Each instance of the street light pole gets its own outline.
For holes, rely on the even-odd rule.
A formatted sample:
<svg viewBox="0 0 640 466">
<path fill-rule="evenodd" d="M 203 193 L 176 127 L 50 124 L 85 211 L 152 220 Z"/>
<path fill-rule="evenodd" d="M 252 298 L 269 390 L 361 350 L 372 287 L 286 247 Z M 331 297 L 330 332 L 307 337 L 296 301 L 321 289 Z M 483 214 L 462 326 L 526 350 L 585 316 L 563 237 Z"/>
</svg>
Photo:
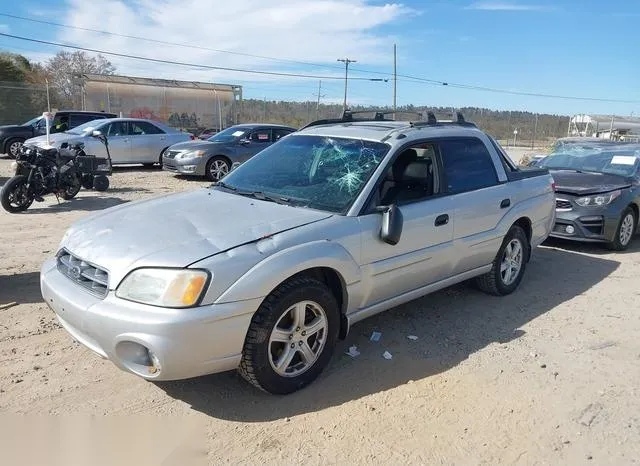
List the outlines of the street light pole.
<svg viewBox="0 0 640 466">
<path fill-rule="evenodd" d="M 345 82 L 344 97 L 343 110 L 344 112 L 347 108 L 347 93 L 348 73 L 348 68 L 350 63 L 354 63 L 357 61 L 347 58 L 343 59 L 339 59 L 336 61 L 345 63 Z"/>
</svg>

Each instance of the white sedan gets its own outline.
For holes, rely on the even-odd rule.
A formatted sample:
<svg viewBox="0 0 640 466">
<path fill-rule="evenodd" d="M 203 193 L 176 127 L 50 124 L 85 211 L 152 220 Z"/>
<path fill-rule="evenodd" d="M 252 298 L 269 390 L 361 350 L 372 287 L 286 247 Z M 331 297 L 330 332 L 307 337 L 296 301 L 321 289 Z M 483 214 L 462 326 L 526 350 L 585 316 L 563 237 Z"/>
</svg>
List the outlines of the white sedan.
<svg viewBox="0 0 640 466">
<path fill-rule="evenodd" d="M 174 144 L 194 139 L 192 134 L 175 129 L 156 121 L 131 118 L 114 118 L 94 120 L 62 133 L 57 133 L 50 135 L 50 144 L 58 148 L 65 142 L 71 144 L 84 143 L 86 154 L 106 157 L 106 152 L 103 144 L 91 136 L 94 130 L 102 132 L 108 139 L 110 153 L 113 165 L 134 164 L 152 165 L 161 162 L 161 156 L 164 150 Z M 39 136 L 25 141 L 25 145 L 42 146 L 46 144 L 46 136 Z"/>
</svg>

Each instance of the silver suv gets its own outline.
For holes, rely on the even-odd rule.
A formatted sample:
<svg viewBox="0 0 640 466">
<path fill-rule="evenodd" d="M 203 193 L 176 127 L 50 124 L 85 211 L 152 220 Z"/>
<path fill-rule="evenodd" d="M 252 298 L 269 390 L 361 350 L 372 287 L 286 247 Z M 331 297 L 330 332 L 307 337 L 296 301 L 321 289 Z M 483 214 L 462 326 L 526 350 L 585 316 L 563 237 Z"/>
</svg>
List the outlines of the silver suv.
<svg viewBox="0 0 640 466">
<path fill-rule="evenodd" d="M 274 394 L 288 394 L 312 382 L 329 362 L 338 338 L 345 338 L 351 325 L 362 319 L 453 284 L 474 278 L 482 289 L 497 296 L 513 292 L 520 283 L 533 248 L 548 237 L 555 219 L 553 180 L 545 169 L 519 170 L 493 139 L 459 116 L 454 121 L 438 122 L 432 113 L 426 121 L 388 121 L 382 113 L 367 121 L 347 113 L 342 119 L 318 121 L 270 146 L 209 188 L 115 207 L 76 223 L 66 232 L 56 255 L 41 267 L 41 293 L 73 338 L 123 369 L 149 380 L 171 380 L 236 369 L 253 385 Z"/>
</svg>

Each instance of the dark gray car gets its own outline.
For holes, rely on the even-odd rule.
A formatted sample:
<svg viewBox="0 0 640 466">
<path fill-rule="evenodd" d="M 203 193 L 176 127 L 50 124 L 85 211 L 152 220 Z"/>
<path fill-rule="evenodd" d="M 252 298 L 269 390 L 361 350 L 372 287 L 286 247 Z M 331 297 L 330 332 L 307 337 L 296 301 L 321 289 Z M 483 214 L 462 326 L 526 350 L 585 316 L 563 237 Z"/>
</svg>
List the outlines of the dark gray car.
<svg viewBox="0 0 640 466">
<path fill-rule="evenodd" d="M 228 173 L 234 163 L 243 163 L 264 149 L 288 134 L 295 132 L 295 128 L 280 125 L 266 124 L 239 124 L 226 129 L 203 141 L 194 141 L 175 144 L 167 149 L 163 154 L 162 161 L 164 170 L 185 175 L 205 176 L 212 181 L 218 181 Z"/>
<path fill-rule="evenodd" d="M 584 150 L 573 149 L 565 152 L 553 153 L 541 161 L 539 165 L 550 170 L 556 185 L 556 220 L 551 236 L 577 241 L 606 243 L 612 250 L 623 250 L 628 247 L 637 231 L 640 206 L 640 145 L 625 144 L 596 147 Z"/>
</svg>

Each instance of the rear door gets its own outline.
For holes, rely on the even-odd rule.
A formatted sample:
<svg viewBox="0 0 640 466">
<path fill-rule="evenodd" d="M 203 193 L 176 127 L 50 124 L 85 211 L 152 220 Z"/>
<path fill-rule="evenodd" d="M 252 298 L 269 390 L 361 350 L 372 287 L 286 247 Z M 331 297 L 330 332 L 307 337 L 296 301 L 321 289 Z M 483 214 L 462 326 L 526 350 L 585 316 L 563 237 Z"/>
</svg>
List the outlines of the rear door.
<svg viewBox="0 0 640 466">
<path fill-rule="evenodd" d="M 455 211 L 455 220 L 453 229 L 454 245 L 452 258 L 454 276 L 492 263 L 503 239 L 497 229 L 498 224 L 516 201 L 510 197 L 510 188 L 508 183 L 500 182 L 494 161 L 486 145 L 481 139 L 474 137 L 463 137 L 437 140 L 443 169 L 445 188 L 453 204 Z"/>
<path fill-rule="evenodd" d="M 167 147 L 167 137 L 163 130 L 149 122 L 130 120 L 129 123 L 131 142 L 131 154 L 132 162 L 137 163 L 157 163 L 163 150 Z"/>
</svg>

